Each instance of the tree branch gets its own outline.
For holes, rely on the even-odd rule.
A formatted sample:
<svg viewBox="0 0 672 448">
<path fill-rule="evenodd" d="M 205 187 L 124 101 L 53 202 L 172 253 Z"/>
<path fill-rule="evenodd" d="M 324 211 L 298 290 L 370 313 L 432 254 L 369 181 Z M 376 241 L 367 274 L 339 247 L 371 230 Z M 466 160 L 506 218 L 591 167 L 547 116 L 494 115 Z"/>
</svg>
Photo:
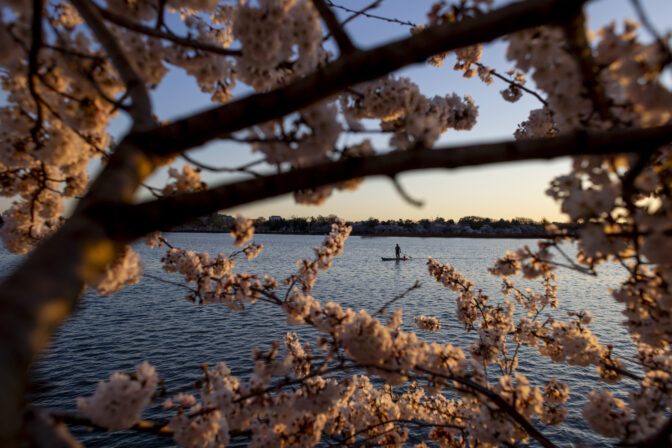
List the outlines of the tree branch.
<svg viewBox="0 0 672 448">
<path fill-rule="evenodd" d="M 323 0 L 312 0 L 313 4 L 319 13 L 338 45 L 341 55 L 355 51 L 356 49 L 350 38 L 343 28 L 339 23 L 337 19 L 331 10 Z"/>
<path fill-rule="evenodd" d="M 44 411 L 50 418 L 56 421 L 79 426 L 85 426 L 90 428 L 104 431 L 108 431 L 108 429 L 95 424 L 88 418 L 78 413 L 69 411 L 52 409 Z M 140 420 L 135 423 L 128 429 L 138 432 L 148 433 L 163 436 L 172 437 L 174 431 L 167 427 L 167 421 L 158 422 L 154 421 Z"/>
<path fill-rule="evenodd" d="M 346 24 L 360 16 L 364 15 L 368 11 L 378 8 L 382 2 L 382 0 L 375 0 L 374 2 L 354 13 L 340 24 L 341 27 L 344 27 Z M 330 2 L 329 2 L 332 6 L 337 7 L 337 6 Z"/>
<path fill-rule="evenodd" d="M 354 14 L 352 18 L 356 17 L 360 15 L 366 17 L 380 20 L 385 21 L 391 23 L 395 23 L 406 26 L 416 26 L 412 22 L 399 20 L 394 18 L 389 18 L 371 14 L 366 12 L 370 8 L 368 7 L 362 10 L 356 10 L 340 5 L 336 4 L 331 0 L 326 0 L 328 5 Z"/>
<path fill-rule="evenodd" d="M 664 55 L 664 59 L 661 63 L 661 71 L 666 66 L 672 62 L 672 51 L 667 43 L 656 30 L 644 10 L 639 0 L 630 0 L 638 16 L 640 21 L 649 32 L 655 39 Z"/>
<path fill-rule="evenodd" d="M 391 299 L 382 306 L 375 314 L 386 314 L 387 308 L 397 301 L 404 298 L 408 293 L 412 291 L 421 287 L 420 281 L 416 280 L 414 284 L 410 287 L 400 294 Z"/>
<path fill-rule="evenodd" d="M 32 41 L 28 56 L 28 87 L 35 103 L 36 111 L 36 116 L 35 123 L 31 130 L 32 137 L 36 144 L 38 144 L 38 134 L 42 127 L 43 117 L 43 101 L 38 92 L 37 93 L 36 81 L 38 78 L 38 57 L 40 49 L 42 45 L 43 35 L 42 22 L 43 4 L 43 0 L 33 0 L 32 33 Z"/>
<path fill-rule="evenodd" d="M 159 29 L 146 26 L 142 24 L 129 20 L 122 16 L 101 8 L 98 8 L 101 16 L 106 20 L 122 27 L 138 33 L 170 41 L 179 45 L 207 52 L 224 56 L 242 56 L 241 50 L 235 50 L 224 48 L 192 39 L 183 37 L 170 33 L 164 32 Z"/>
<path fill-rule="evenodd" d="M 672 141 L 672 125 L 645 129 L 602 132 L 578 132 L 549 139 L 545 138 L 517 141 L 505 141 L 496 143 L 396 152 L 361 158 L 350 158 L 220 186 L 206 191 L 182 194 L 140 204 L 125 206 L 123 210 L 113 209 L 104 204 L 91 211 L 97 221 L 105 223 L 109 233 L 123 236 L 129 241 L 155 230 L 165 230 L 190 218 L 202 216 L 212 212 L 308 188 L 328 185 L 355 178 L 379 175 L 392 176 L 405 171 L 436 168 L 454 168 L 515 161 L 546 159 L 577 155 L 644 152 Z"/>
<path fill-rule="evenodd" d="M 564 28 L 569 52 L 573 55 L 579 67 L 587 93 L 593 104 L 594 109 L 603 121 L 609 122 L 613 121 L 613 115 L 610 109 L 610 102 L 606 95 L 603 87 L 598 78 L 599 73 L 599 69 L 593 57 L 592 52 L 586 34 L 584 13 L 581 10 Z"/>
<path fill-rule="evenodd" d="M 30 409 L 26 417 L 28 429 L 30 436 L 30 446 L 40 448 L 84 448 L 84 446 L 70 434 L 66 425 L 61 421 L 54 419 L 46 410 L 34 407 Z"/>
<path fill-rule="evenodd" d="M 546 448 L 558 448 L 548 438 L 520 413 L 515 409 L 515 403 L 511 404 L 501 396 L 487 387 L 473 381 L 469 378 L 434 372 L 430 370 L 417 366 L 412 370 L 447 380 L 456 382 L 470 389 L 468 392 L 481 394 L 489 399 L 498 407 L 500 411 L 508 414 L 510 418 L 526 431 L 528 435 L 534 439 Z M 385 372 L 400 373 L 410 377 L 409 372 L 404 372 L 399 369 L 389 368 L 383 366 L 373 365 L 361 365 L 361 367 Z M 419 380 L 423 378 L 415 378 Z"/>
<path fill-rule="evenodd" d="M 88 0 L 72 0 L 73 4 L 84 19 L 107 53 L 123 81 L 133 102 L 129 112 L 134 122 L 133 127 L 134 131 L 148 130 L 156 126 L 152 110 L 151 100 L 145 84 L 131 64 L 129 59 L 118 41 L 105 25 L 97 7 Z"/>
<path fill-rule="evenodd" d="M 129 136 L 137 145 L 154 154 L 167 155 L 193 148 L 211 140 L 254 125 L 284 116 L 294 111 L 324 99 L 346 88 L 359 83 L 372 80 L 411 64 L 424 62 L 432 55 L 478 43 L 487 42 L 506 34 L 543 24 L 568 21 L 586 0 L 530 0 L 523 2 L 515 3 L 475 18 L 428 28 L 410 37 L 366 51 L 358 51 L 347 54 L 313 74 L 270 92 L 252 95 L 242 99 L 174 122 L 153 130 Z"/>
<path fill-rule="evenodd" d="M 475 65 L 482 68 L 488 68 L 491 75 L 510 85 L 523 91 L 533 96 L 541 102 L 544 106 L 548 107 L 548 102 L 538 93 L 528 88 L 521 84 L 511 80 L 507 78 L 499 73 L 494 69 L 487 67 L 483 64 L 478 61 Z"/>
<path fill-rule="evenodd" d="M 390 178 L 395 188 L 401 197 L 407 202 L 411 205 L 417 207 L 421 207 L 424 205 L 424 201 L 422 200 L 415 199 L 408 194 L 401 183 L 394 175 L 389 177 Z"/>
</svg>

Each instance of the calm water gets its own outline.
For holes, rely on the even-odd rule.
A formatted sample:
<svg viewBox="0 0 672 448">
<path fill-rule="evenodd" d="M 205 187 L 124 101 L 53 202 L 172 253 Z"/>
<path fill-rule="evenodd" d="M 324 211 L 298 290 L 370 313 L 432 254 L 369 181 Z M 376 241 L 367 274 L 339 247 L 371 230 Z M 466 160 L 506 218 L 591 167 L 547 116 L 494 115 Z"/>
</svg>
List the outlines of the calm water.
<svg viewBox="0 0 672 448">
<path fill-rule="evenodd" d="M 272 340 L 280 341 L 287 330 L 295 331 L 307 339 L 312 332 L 304 327 L 288 326 L 278 308 L 262 303 L 253 304 L 246 312 L 234 313 L 221 305 L 197 306 L 184 300 L 185 289 L 150 279 L 145 280 L 110 297 L 85 294 L 75 315 L 56 333 L 50 348 L 35 364 L 33 375 L 36 379 L 35 401 L 42 406 L 75 409 L 75 397 L 90 395 L 98 382 L 114 371 L 132 371 L 135 364 L 146 359 L 164 376 L 169 390 L 186 390 L 200 375 L 200 364 L 225 361 L 234 372 L 248 370 L 252 346 L 267 348 Z M 437 316 L 444 326 L 438 333 L 426 334 L 426 339 L 466 346 L 473 336 L 464 334 L 456 319 L 453 294 L 429 277 L 424 260 L 429 256 L 454 265 L 495 300 L 501 300 L 499 280 L 488 275 L 487 270 L 494 259 L 505 252 L 536 241 L 501 239 L 376 238 L 351 237 L 347 242 L 345 253 L 335 261 L 333 268 L 320 276 L 312 294 L 324 302 L 332 300 L 354 309 L 364 308 L 372 313 L 419 279 L 423 285 L 395 305 L 404 308 L 405 330 L 413 330 L 412 316 L 421 314 Z M 607 287 L 615 286 L 624 273 L 618 266 L 606 266 L 597 279 L 567 270 L 559 270 L 560 285 L 558 319 L 567 319 L 565 311 L 587 309 L 596 317 L 591 327 L 603 343 L 614 343 L 616 353 L 624 357 L 632 356 L 633 348 L 621 323 L 620 307 L 609 297 Z M 587 392 L 599 386 L 594 368 L 569 368 L 565 364 L 554 365 L 529 350 L 522 350 L 519 371 L 527 376 L 533 384 L 542 385 L 552 376 L 571 384 L 570 419 L 562 428 L 544 430 L 553 441 L 561 445 L 606 444 L 582 424 L 579 413 Z M 321 244 L 322 236 L 258 235 L 254 240 L 265 245 L 262 255 L 250 262 L 241 260 L 235 270 L 272 275 L 279 280 L 294 272 L 296 259 L 313 257 L 312 247 Z M 150 436 L 127 433 L 121 436 L 75 430 L 88 446 L 172 446 L 170 439 L 157 440 Z M 202 251 L 231 253 L 233 249 L 230 236 L 223 234 L 170 234 L 166 236 L 173 245 Z M 146 265 L 145 272 L 178 282 L 179 276 L 160 271 L 160 258 L 164 251 L 136 245 Z M 404 253 L 417 258 L 409 262 L 380 262 L 380 256 L 394 256 L 394 243 L 399 243 Z M 6 273 L 19 259 L 4 252 L 0 262 Z M 624 397 L 633 384 L 622 383 L 611 389 Z"/>
</svg>

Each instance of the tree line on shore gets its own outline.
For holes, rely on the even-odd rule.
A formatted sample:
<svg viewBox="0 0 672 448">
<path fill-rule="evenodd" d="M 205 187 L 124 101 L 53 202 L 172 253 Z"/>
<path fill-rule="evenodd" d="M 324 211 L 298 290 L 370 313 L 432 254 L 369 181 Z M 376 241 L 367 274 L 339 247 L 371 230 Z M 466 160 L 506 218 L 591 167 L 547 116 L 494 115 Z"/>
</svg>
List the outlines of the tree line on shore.
<svg viewBox="0 0 672 448">
<path fill-rule="evenodd" d="M 416 221 L 409 219 L 379 219 L 371 217 L 366 220 L 347 222 L 353 227 L 352 235 L 414 235 L 438 236 L 442 235 L 465 236 L 545 236 L 546 226 L 551 223 L 545 220 L 539 221 L 523 217 L 509 219 L 494 219 L 476 216 L 466 216 L 457 220 L 438 217 L 431 219 L 424 218 Z M 301 234 L 326 234 L 337 219 L 335 215 L 319 216 L 283 218 L 279 216 L 261 217 L 254 219 L 256 233 Z M 173 229 L 174 231 L 193 232 L 228 232 L 234 217 L 217 213 L 195 219 Z M 571 234 L 575 233 L 577 229 L 575 225 L 554 222 L 553 224 Z"/>
</svg>

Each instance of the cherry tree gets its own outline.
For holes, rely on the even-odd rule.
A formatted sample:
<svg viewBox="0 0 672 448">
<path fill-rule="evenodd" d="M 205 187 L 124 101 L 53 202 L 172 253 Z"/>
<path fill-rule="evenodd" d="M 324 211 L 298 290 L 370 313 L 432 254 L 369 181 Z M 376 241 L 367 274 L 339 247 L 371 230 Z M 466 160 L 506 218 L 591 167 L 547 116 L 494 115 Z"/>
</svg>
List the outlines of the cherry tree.
<svg viewBox="0 0 672 448">
<path fill-rule="evenodd" d="M 62 422 L 110 430 L 132 429 L 170 435 L 178 445 L 192 447 L 226 446 L 235 436 L 258 446 L 315 445 L 324 439 L 339 445 L 404 445 L 412 427 L 429 428 L 428 439 L 441 446 L 511 445 L 531 439 L 544 446 L 555 446 L 543 429 L 564 422 L 570 388 L 551 376 L 544 388 L 533 386 L 518 370 L 520 346 L 530 346 L 555 363 L 596 368 L 601 380 L 610 384 L 628 378 L 637 384 L 625 402 L 597 384 L 582 412 L 592 431 L 633 446 L 669 443 L 671 432 L 672 338 L 672 150 L 672 93 L 661 79 L 672 61 L 668 40 L 654 29 L 637 0 L 632 0 L 639 20 L 588 30 L 582 0 L 528 0 L 496 8 L 491 0 L 464 0 L 434 3 L 422 25 L 374 14 L 382 0 L 355 9 L 330 0 L 68 0 L 1 0 L 0 63 L 5 101 L 0 109 L 2 194 L 14 201 L 3 215 L 2 238 L 6 248 L 27 258 L 1 285 L 0 382 L 0 443 L 4 445 L 77 446 Z M 376 315 L 322 302 L 310 294 L 319 276 L 343 250 L 350 228 L 339 219 L 312 259 L 299 260 L 296 273 L 284 279 L 232 270 L 238 257 L 254 258 L 263 248 L 251 241 L 252 221 L 238 216 L 230 229 L 239 252 L 213 255 L 176 247 L 160 232 L 189 219 L 272 196 L 293 193 L 297 202 L 315 204 L 325 201 L 334 189 L 355 190 L 364 176 L 387 175 L 407 197 L 394 176 L 409 169 L 450 168 L 573 155 L 573 171 L 552 181 L 548 192 L 581 231 L 575 239 L 549 227 L 552 239 L 502 255 L 489 270 L 502 281 L 502 298 L 488 297 L 452 266 L 428 259 L 428 271 L 455 299 L 457 319 L 476 339 L 468 348 L 436 343 L 401 329 L 401 311 L 385 314 L 392 301 Z M 268 352 L 255 351 L 250 377 L 239 379 L 223 363 L 204 369 L 200 390 L 161 397 L 157 370 L 145 361 L 132 373 L 115 373 L 78 402 L 78 414 L 45 412 L 26 403 L 27 371 L 56 328 L 73 309 L 86 286 L 108 295 L 142 279 L 141 259 L 128 245 L 141 237 L 161 254 L 164 270 L 189 288 L 194 305 L 215 302 L 239 312 L 262 300 L 277 306 L 291 324 L 312 326 L 321 336 L 309 346 L 291 332 Z M 478 103 L 454 92 L 427 98 L 413 80 L 394 73 L 411 64 L 442 65 L 448 55 L 456 59 L 455 70 L 475 82 L 502 83 L 501 98 L 511 103 L 528 94 L 539 104 L 514 131 L 514 139 L 489 144 L 437 147 L 438 137 L 449 129 L 470 130 L 478 118 Z M 623 310 L 625 326 L 637 348 L 638 371 L 628 370 L 612 346 L 590 331 L 591 315 L 579 309 L 563 319 L 551 313 L 558 303 L 556 269 L 569 268 L 591 275 L 601 262 L 621 263 L 628 277 L 610 291 Z M 174 68 L 182 68 L 217 106 L 169 123 L 157 121 L 149 92 Z M 188 152 L 218 138 L 244 143 L 263 158 L 247 165 L 214 167 L 194 159 Z M 355 46 L 346 25 L 353 20 L 389 20 L 407 28 L 401 40 L 365 50 Z M 482 44 L 503 37 L 512 69 L 501 73 L 482 60 Z M 248 179 L 211 187 L 199 178 L 202 170 L 244 173 Z M 390 135 L 388 152 L 366 139 L 345 146 L 340 136 L 371 131 Z M 132 121 L 129 132 L 117 141 L 109 135 L 109 124 L 120 113 Z M 142 420 L 145 407 L 162 404 L 172 416 L 164 422 Z M 420 331 L 435 331 L 442 325 L 434 316 L 415 316 Z M 170 181 L 161 188 L 146 184 L 148 176 L 167 169 Z M 577 259 L 566 256 L 560 242 L 576 239 Z M 517 276 L 538 283 L 537 290 L 519 288 Z M 76 199 L 74 211 L 64 219 L 64 199 Z M 178 16 L 185 31 L 177 34 L 167 23 Z M 91 180 L 88 169 L 97 158 L 103 169 Z M 238 98 L 235 86 L 247 86 L 255 92 Z M 136 200 L 143 189 L 153 194 L 149 200 Z M 639 26 L 653 39 L 639 40 Z M 516 317 L 516 306 L 528 317 Z"/>
</svg>

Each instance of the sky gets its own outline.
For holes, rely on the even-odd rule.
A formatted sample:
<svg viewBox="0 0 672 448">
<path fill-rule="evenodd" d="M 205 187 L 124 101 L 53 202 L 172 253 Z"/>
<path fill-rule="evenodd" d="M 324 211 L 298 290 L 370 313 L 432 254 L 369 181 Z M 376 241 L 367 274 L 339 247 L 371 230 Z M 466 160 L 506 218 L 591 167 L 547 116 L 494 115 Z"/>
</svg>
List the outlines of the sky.
<svg viewBox="0 0 672 448">
<path fill-rule="evenodd" d="M 399 180 L 410 196 L 425 203 L 422 207 L 413 206 L 400 197 L 390 180 L 382 178 L 368 178 L 356 192 L 336 192 L 322 206 L 303 206 L 295 204 L 290 195 L 258 202 L 234 209 L 222 210 L 227 214 L 242 214 L 249 217 L 336 215 L 353 221 L 373 217 L 381 219 L 417 219 L 438 217 L 457 219 L 463 216 L 480 216 L 498 219 L 520 217 L 565 221 L 556 203 L 544 194 L 552 177 L 568 173 L 571 168 L 569 158 L 551 161 L 512 163 L 452 170 L 423 170 L 400 175 Z M 397 75 L 410 77 L 425 95 L 470 94 L 479 107 L 478 122 L 471 131 L 447 131 L 436 145 L 445 146 L 510 139 L 518 124 L 526 119 L 530 110 L 540 107 L 540 102 L 527 94 L 514 105 L 504 101 L 498 92 L 507 86 L 498 81 L 488 87 L 477 78 L 465 79 L 452 68 L 452 59 L 448 59 L 442 68 L 421 64 L 398 71 Z M 209 107 L 208 97 L 180 70 L 174 69 L 152 94 L 155 110 L 161 120 L 171 120 Z M 347 31 L 358 46 L 368 48 L 410 35 L 407 27 L 359 17 L 348 25 Z M 259 157 L 239 145 L 218 141 L 190 153 L 192 157 L 212 165 L 234 166 Z M 630 0 L 594 0 L 586 7 L 590 27 L 595 29 L 613 21 L 621 24 L 624 17 L 635 18 Z M 433 2 L 426 0 L 384 0 L 381 7 L 371 12 L 382 16 L 399 18 L 416 23 L 426 23 L 426 15 Z M 654 24 L 660 32 L 668 30 L 672 24 L 672 9 L 668 0 L 644 0 L 643 4 Z M 485 46 L 482 62 L 502 73 L 513 66 L 505 58 L 505 43 L 499 41 Z M 371 4 L 370 0 L 334 0 L 339 4 L 355 9 Z M 122 136 L 128 122 L 123 118 L 115 121 L 110 131 L 117 136 Z M 232 178 L 202 174 L 210 186 L 230 182 Z M 387 138 L 379 137 L 373 140 L 377 148 L 388 149 Z M 150 179 L 150 183 L 161 186 L 166 178 L 163 172 Z M 651 39 L 642 28 L 640 33 L 644 39 Z M 530 79 L 527 86 L 534 87 Z"/>
</svg>

